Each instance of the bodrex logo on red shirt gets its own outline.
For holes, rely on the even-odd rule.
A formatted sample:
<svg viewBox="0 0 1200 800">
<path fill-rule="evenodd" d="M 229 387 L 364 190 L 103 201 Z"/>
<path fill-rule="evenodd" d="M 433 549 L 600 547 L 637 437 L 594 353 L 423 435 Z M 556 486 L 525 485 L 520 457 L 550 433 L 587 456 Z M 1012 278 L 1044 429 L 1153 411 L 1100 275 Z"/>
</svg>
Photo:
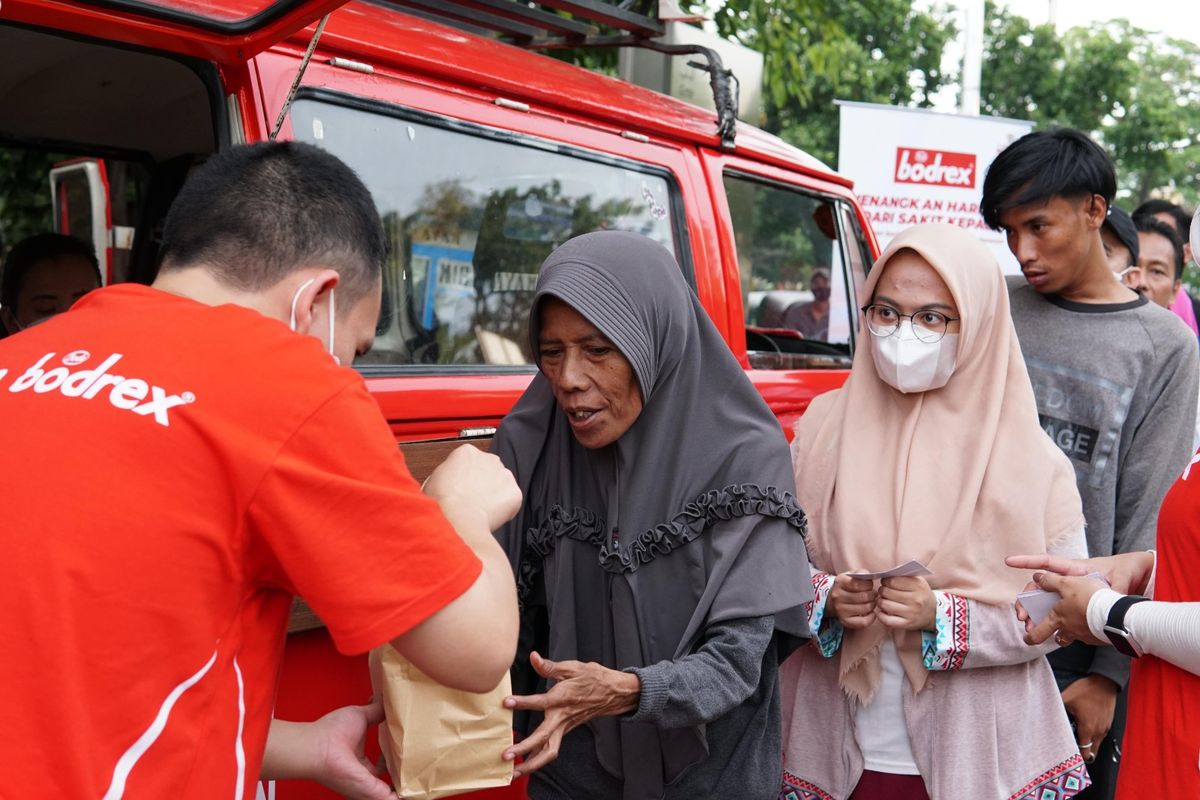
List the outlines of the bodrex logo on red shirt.
<svg viewBox="0 0 1200 800">
<path fill-rule="evenodd" d="M 975 188 L 976 158 L 975 154 L 935 150 L 898 147 L 896 156 L 895 181 L 900 183 L 965 188 Z"/>
<path fill-rule="evenodd" d="M 66 354 L 61 361 L 64 366 L 45 368 L 48 363 L 57 353 L 47 353 L 8 386 L 8 393 L 20 393 L 30 390 L 37 395 L 56 392 L 68 397 L 92 400 L 105 396 L 112 407 L 153 419 L 159 426 L 170 427 L 169 409 L 195 402 L 196 396 L 191 390 L 175 395 L 147 380 L 110 373 L 125 356 L 113 353 L 92 369 L 70 369 L 85 364 L 92 356 L 87 350 L 76 350 Z M 10 370 L 0 368 L 0 379 L 5 378 Z"/>
</svg>

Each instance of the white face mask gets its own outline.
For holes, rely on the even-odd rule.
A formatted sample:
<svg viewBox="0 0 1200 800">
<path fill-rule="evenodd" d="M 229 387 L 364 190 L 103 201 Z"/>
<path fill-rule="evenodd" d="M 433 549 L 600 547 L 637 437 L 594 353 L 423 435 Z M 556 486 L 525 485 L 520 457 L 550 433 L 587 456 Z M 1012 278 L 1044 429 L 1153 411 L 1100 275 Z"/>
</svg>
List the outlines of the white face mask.
<svg viewBox="0 0 1200 800">
<path fill-rule="evenodd" d="M 939 341 L 931 343 L 920 340 L 910 319 L 902 319 L 898 330 L 886 337 L 874 336 L 872 355 L 879 377 L 902 393 L 918 393 L 944 387 L 955 370 L 959 334 L 946 333 Z"/>
<path fill-rule="evenodd" d="M 330 301 L 328 331 L 328 351 L 336 364 L 341 365 L 340 359 L 334 352 L 335 326 L 335 290 L 331 289 L 329 293 Z M 316 279 L 310 279 L 298 287 L 292 298 L 289 326 L 292 331 L 296 332 L 296 311 L 299 298 L 304 289 L 313 283 Z"/>
</svg>

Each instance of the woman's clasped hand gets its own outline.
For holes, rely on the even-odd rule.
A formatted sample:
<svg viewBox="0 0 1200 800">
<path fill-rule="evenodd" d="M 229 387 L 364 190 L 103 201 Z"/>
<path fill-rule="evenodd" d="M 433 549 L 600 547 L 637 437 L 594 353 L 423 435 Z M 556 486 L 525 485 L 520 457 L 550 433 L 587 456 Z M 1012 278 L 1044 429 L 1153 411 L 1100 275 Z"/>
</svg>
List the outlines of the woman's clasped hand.
<svg viewBox="0 0 1200 800">
<path fill-rule="evenodd" d="M 850 571 L 837 576 L 827 602 L 829 610 L 847 629 L 864 629 L 877 620 L 887 627 L 899 630 L 934 630 L 936 622 L 936 599 L 927 581 L 919 576 L 903 576 L 883 578 L 877 589 L 874 581 L 853 576 L 859 571 Z"/>
</svg>

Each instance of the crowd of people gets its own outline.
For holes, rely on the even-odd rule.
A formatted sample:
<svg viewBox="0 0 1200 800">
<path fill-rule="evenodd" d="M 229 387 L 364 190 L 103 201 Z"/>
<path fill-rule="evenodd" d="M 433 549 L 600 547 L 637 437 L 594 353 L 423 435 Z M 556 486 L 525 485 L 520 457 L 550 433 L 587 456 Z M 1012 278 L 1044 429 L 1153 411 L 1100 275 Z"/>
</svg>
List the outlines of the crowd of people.
<svg viewBox="0 0 1200 800">
<path fill-rule="evenodd" d="M 7 260 L 0 303 L 0 415 L 7 427 L 0 469 L 23 476 L 21 492 L 6 493 L 0 634 L 22 646 L 0 661 L 0 796 L 147 797 L 250 796 L 258 778 L 309 777 L 348 797 L 382 800 L 392 794 L 360 749 L 380 705 L 341 708 L 310 724 L 271 719 L 289 600 L 301 593 L 349 655 L 389 643 L 436 681 L 471 692 L 489 691 L 511 667 L 516 743 L 504 752 L 534 800 L 650 800 L 699 797 L 762 800 L 1177 798 L 1200 796 L 1200 578 L 1200 493 L 1190 481 L 1199 426 L 1200 352 L 1181 273 L 1200 241 L 1200 220 L 1159 202 L 1120 212 L 1112 161 L 1087 135 L 1063 129 L 1029 133 L 999 154 L 986 175 L 981 206 L 985 223 L 1005 233 L 1023 274 L 1006 278 L 989 251 L 961 227 L 919 224 L 893 239 L 863 286 L 862 335 L 845 385 L 814 400 L 788 441 L 665 248 L 638 234 L 602 230 L 569 240 L 550 255 L 539 272 L 528 328 L 538 372 L 485 453 L 465 445 L 418 487 L 352 361 L 370 347 L 379 311 L 385 232 L 367 189 L 341 161 L 297 142 L 235 146 L 191 175 L 165 221 L 160 272 L 152 285 L 99 286 L 95 257 L 71 239 L 49 235 L 17 246 Z M 1036 619 L 1017 597 L 1038 588 L 1059 593 L 1045 619 Z"/>
</svg>

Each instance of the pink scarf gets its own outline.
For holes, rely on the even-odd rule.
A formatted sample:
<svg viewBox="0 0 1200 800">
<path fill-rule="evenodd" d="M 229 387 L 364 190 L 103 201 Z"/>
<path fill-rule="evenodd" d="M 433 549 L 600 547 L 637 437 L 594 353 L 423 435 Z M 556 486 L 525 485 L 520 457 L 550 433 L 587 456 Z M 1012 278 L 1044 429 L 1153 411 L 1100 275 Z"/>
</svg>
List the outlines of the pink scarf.
<svg viewBox="0 0 1200 800">
<path fill-rule="evenodd" d="M 871 270 L 862 297 L 870 298 L 888 260 L 901 249 L 912 249 L 934 267 L 950 289 L 962 320 L 956 370 L 945 387 L 920 394 L 902 394 L 878 378 L 872 357 L 873 337 L 863 326 L 850 377 L 842 388 L 818 397 L 798 423 L 793 449 L 798 499 L 809 517 L 810 553 L 814 566 L 831 574 L 857 569 L 880 571 L 911 559 L 923 561 L 933 572 L 929 585 L 989 604 L 1010 604 L 1028 580 L 1028 574 L 1005 567 L 1004 557 L 1014 553 L 1040 553 L 1061 537 L 1078 532 L 1084 523 L 1073 467 L 1040 427 L 1033 392 L 1009 312 L 1008 296 L 1001 270 L 986 248 L 964 230 L 943 223 L 911 227 L 896 237 Z M 847 631 L 841 649 L 840 682 L 844 690 L 864 701 L 871 697 L 879 683 L 879 647 L 889 630 L 879 622 L 862 631 Z M 913 690 L 920 691 L 926 682 L 919 631 L 891 633 Z"/>
</svg>

